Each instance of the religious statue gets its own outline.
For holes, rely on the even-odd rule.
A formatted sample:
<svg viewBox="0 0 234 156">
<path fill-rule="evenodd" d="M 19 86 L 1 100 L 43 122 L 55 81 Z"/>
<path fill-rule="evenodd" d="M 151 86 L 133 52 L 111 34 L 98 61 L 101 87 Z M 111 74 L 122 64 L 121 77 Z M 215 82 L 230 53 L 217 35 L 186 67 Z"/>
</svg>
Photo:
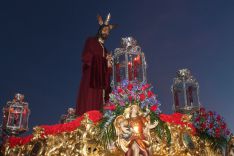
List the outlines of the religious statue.
<svg viewBox="0 0 234 156">
<path fill-rule="evenodd" d="M 81 115 L 86 112 L 90 110 L 101 110 L 104 104 L 109 98 L 109 94 L 111 91 L 110 82 L 110 78 L 112 71 L 112 57 L 104 46 L 104 42 L 108 37 L 111 30 L 117 26 L 109 23 L 111 15 L 109 13 L 105 21 L 105 23 L 100 15 L 97 16 L 100 27 L 96 36 L 88 38 L 85 43 L 84 49 L 82 55 L 82 64 L 83 62 L 82 71 L 82 77 L 80 83 L 79 91 L 77 99 L 76 108 L 76 115 Z"/>
<path fill-rule="evenodd" d="M 137 105 L 133 105 L 128 108 L 126 108 L 123 115 L 118 116 L 115 120 L 114 124 L 116 132 L 118 138 L 116 142 L 119 147 L 124 151 L 126 156 L 139 156 L 140 154 L 143 156 L 149 156 L 149 147 L 151 142 L 150 129 L 151 129 L 155 128 L 158 124 L 159 123 L 155 121 L 154 125 L 150 123 L 150 119 L 149 116 L 144 116 L 139 106 Z"/>
</svg>

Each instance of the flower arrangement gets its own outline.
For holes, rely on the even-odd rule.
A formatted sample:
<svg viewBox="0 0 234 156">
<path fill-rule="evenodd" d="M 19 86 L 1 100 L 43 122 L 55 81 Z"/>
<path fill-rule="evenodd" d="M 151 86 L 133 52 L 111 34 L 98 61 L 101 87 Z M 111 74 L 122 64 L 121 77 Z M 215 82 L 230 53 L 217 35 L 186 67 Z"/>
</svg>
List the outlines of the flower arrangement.
<svg viewBox="0 0 234 156">
<path fill-rule="evenodd" d="M 232 135 L 230 131 L 227 127 L 227 125 L 224 120 L 225 119 L 215 112 L 210 111 L 206 111 L 205 108 L 200 108 L 200 110 L 193 113 L 193 117 L 192 120 L 193 124 L 196 129 L 196 130 L 202 138 L 210 140 L 215 143 L 214 146 L 215 148 L 218 147 L 220 148 L 228 142 L 231 136 Z"/>
<path fill-rule="evenodd" d="M 145 115 L 150 115 L 151 121 L 159 120 L 158 114 L 162 111 L 159 109 L 160 103 L 157 98 L 157 95 L 152 92 L 153 87 L 149 84 L 145 82 L 133 81 L 130 82 L 126 80 L 125 80 L 123 81 L 122 81 L 120 85 L 119 85 L 114 88 L 109 96 L 110 96 L 109 100 L 104 108 L 102 121 L 100 123 L 100 129 L 104 130 L 100 136 L 104 142 L 107 142 L 111 140 L 115 135 L 113 124 L 114 121 L 117 116 L 123 114 L 124 110 L 129 106 L 133 104 L 137 104 L 143 111 Z"/>
<path fill-rule="evenodd" d="M 108 118 L 107 123 L 106 121 L 105 127 L 107 127 L 115 118 L 117 116 L 123 113 L 124 109 L 128 107 L 128 106 L 132 104 L 136 104 L 140 106 L 143 111 L 148 113 L 152 112 L 157 115 L 162 111 L 159 109 L 160 103 L 157 98 L 157 95 L 156 95 L 151 91 L 153 87 L 149 84 L 145 82 L 140 82 L 136 81 L 130 82 L 126 80 L 123 80 L 120 85 L 114 88 L 111 93 L 110 96 L 109 102 L 107 104 L 104 108 L 104 118 Z"/>
</svg>

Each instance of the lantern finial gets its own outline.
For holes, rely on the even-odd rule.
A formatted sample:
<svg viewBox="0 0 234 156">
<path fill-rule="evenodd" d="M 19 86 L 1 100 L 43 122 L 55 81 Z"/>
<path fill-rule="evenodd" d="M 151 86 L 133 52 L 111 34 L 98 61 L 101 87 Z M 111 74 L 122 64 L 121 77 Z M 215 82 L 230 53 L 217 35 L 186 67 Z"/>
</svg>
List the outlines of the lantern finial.
<svg viewBox="0 0 234 156">
<path fill-rule="evenodd" d="M 15 101 L 18 102 L 23 102 L 24 98 L 24 95 L 19 93 L 17 93 L 14 98 Z"/>
</svg>

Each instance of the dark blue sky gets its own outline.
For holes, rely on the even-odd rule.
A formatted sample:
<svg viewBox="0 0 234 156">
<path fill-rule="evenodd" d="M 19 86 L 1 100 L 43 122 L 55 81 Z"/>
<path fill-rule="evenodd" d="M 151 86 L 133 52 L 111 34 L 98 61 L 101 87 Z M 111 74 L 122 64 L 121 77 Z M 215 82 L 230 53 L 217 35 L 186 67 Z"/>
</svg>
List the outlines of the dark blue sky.
<svg viewBox="0 0 234 156">
<path fill-rule="evenodd" d="M 144 51 L 149 66 L 148 71 L 148 81 L 152 83 L 162 103 L 161 109 L 166 113 L 171 113 L 172 101 L 172 97 L 170 89 L 176 71 L 181 68 L 189 68 L 200 84 L 200 101 L 207 109 L 214 110 L 224 116 L 233 132 L 234 130 L 234 41 L 234 1 L 229 1 L 211 0 L 207 1 L 201 0 L 194 1 L 182 0 L 173 1 L 165 0 L 161 1 L 123 0 L 114 1 L 108 0 L 97 0 L 93 1 L 89 0 L 82 1 L 74 0 L 34 1 L 1 1 L 0 8 L 0 98 L 1 109 L 7 100 L 11 100 L 15 93 L 19 92 L 25 94 L 26 100 L 29 102 L 32 113 L 30 117 L 30 127 L 43 124 L 52 124 L 58 122 L 61 114 L 65 113 L 68 107 L 74 107 L 80 79 L 81 77 L 81 62 L 80 57 L 86 37 L 93 35 L 97 32 L 98 26 L 96 18 L 97 12 L 105 17 L 108 12 L 111 12 L 112 16 L 111 22 L 119 24 L 118 29 L 112 31 L 111 35 L 106 44 L 107 48 L 112 51 L 119 46 L 120 38 L 127 36 L 132 36 L 136 38 Z"/>
</svg>

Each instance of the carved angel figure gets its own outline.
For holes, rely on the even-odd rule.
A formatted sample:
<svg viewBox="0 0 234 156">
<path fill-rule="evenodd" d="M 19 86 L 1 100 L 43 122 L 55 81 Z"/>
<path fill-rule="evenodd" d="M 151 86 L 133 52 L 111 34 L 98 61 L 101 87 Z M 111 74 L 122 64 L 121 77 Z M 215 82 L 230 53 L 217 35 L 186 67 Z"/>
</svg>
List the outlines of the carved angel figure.
<svg viewBox="0 0 234 156">
<path fill-rule="evenodd" d="M 139 156 L 140 154 L 144 156 L 148 156 L 149 154 L 149 147 L 151 139 L 150 134 L 150 129 L 154 128 L 157 126 L 158 122 L 156 122 L 153 124 L 150 123 L 150 119 L 148 116 L 144 117 L 142 112 L 139 106 L 137 105 L 133 105 L 125 109 L 124 115 L 121 115 L 116 118 L 114 124 L 118 138 L 116 142 L 119 147 L 124 151 L 126 156 Z"/>
</svg>

